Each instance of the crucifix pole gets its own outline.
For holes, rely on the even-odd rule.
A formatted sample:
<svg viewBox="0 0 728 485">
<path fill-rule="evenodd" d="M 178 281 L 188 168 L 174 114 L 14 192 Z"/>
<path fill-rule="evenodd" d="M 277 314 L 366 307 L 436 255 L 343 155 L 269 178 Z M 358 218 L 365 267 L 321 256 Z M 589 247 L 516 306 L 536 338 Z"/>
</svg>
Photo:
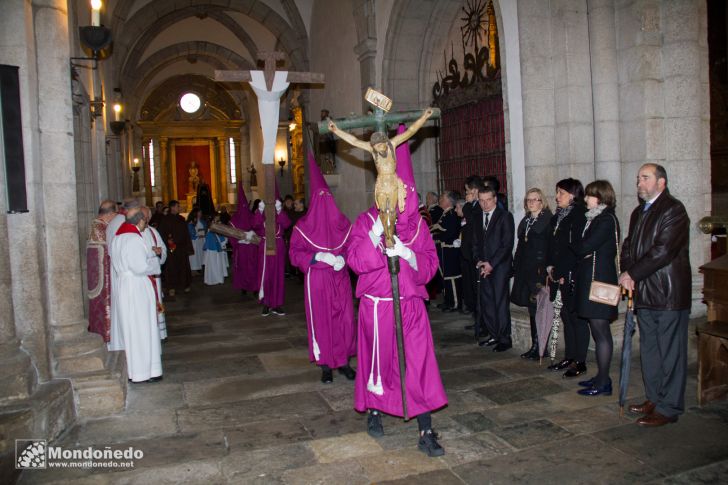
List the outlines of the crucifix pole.
<svg viewBox="0 0 728 485">
<path fill-rule="evenodd" d="M 275 237 L 276 233 L 275 190 L 275 148 L 280 110 L 280 98 L 286 91 L 291 83 L 306 84 L 323 84 L 324 80 L 323 73 L 276 71 L 276 63 L 284 59 L 284 54 L 280 52 L 260 52 L 257 57 L 264 62 L 264 71 L 237 71 L 215 70 L 215 80 L 223 82 L 248 82 L 257 96 L 263 139 L 263 151 L 261 159 L 263 166 L 266 225 L 266 254 L 274 255 L 276 250 Z"/>
</svg>

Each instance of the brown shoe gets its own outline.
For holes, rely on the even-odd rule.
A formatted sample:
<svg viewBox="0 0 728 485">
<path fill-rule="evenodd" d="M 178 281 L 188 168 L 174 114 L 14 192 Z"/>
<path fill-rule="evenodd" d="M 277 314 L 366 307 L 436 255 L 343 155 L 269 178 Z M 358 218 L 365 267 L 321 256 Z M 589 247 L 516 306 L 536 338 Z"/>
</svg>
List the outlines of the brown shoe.
<svg viewBox="0 0 728 485">
<path fill-rule="evenodd" d="M 630 405 L 628 409 L 631 413 L 646 415 L 652 414 L 655 410 L 656 404 L 648 400 L 647 400 L 641 404 Z"/>
<path fill-rule="evenodd" d="M 678 416 L 674 416 L 668 417 L 656 412 L 652 412 L 654 413 L 644 416 L 637 420 L 637 424 L 641 426 L 650 427 L 656 427 L 663 426 L 670 423 L 674 423 L 678 421 Z"/>
</svg>

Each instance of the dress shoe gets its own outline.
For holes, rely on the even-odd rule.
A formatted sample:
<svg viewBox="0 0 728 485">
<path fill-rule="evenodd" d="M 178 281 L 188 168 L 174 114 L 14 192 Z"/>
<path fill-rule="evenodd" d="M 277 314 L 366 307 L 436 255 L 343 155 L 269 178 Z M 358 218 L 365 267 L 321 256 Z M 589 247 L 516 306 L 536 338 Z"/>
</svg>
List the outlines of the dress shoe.
<svg viewBox="0 0 728 485">
<path fill-rule="evenodd" d="M 570 378 L 578 376 L 586 372 L 587 368 L 585 362 L 580 362 L 576 361 L 571 364 L 567 370 L 563 375 L 564 378 Z"/>
<path fill-rule="evenodd" d="M 465 308 L 461 308 L 457 310 L 460 311 L 458 312 L 464 315 L 467 315 L 472 313 L 469 309 Z"/>
<path fill-rule="evenodd" d="M 441 309 L 441 310 L 443 313 L 447 313 L 454 312 L 455 310 L 455 308 L 448 306 L 446 306 Z"/>
<path fill-rule="evenodd" d="M 329 368 L 324 368 L 323 367 L 322 372 L 321 382 L 325 384 L 328 384 L 333 382 L 333 374 L 331 369 Z"/>
<path fill-rule="evenodd" d="M 637 424 L 641 426 L 650 427 L 657 427 L 672 423 L 678 422 L 678 416 L 665 416 L 657 412 L 652 412 L 654 413 L 646 415 L 637 420 Z"/>
<path fill-rule="evenodd" d="M 270 308 L 267 306 L 263 306 L 261 314 L 262 316 L 266 316 L 270 315 Z"/>
<path fill-rule="evenodd" d="M 382 437 L 384 434 L 381 414 L 377 411 L 373 411 L 368 414 L 367 419 L 367 433 L 371 436 L 377 438 Z"/>
<path fill-rule="evenodd" d="M 158 376 L 150 378 L 147 382 L 153 383 L 154 382 L 158 382 L 163 380 L 163 376 L 161 375 Z"/>
<path fill-rule="evenodd" d="M 656 404 L 648 400 L 640 404 L 630 405 L 628 408 L 629 412 L 633 413 L 638 414 L 648 415 L 653 413 L 655 409 Z"/>
<path fill-rule="evenodd" d="M 444 303 L 439 303 L 441 304 L 437 304 L 436 307 L 441 310 L 446 306 Z"/>
<path fill-rule="evenodd" d="M 590 379 L 584 381 L 580 381 L 578 382 L 578 386 L 584 387 L 588 388 L 593 386 L 594 384 L 594 378 L 590 378 Z"/>
<path fill-rule="evenodd" d="M 498 343 L 496 339 L 492 338 L 488 338 L 484 340 L 483 340 L 478 343 L 478 345 L 482 347 L 485 346 L 492 346 L 497 344 Z"/>
<path fill-rule="evenodd" d="M 539 359 L 538 352 L 538 344 L 534 343 L 530 349 L 524 353 L 520 355 L 521 358 L 531 360 L 537 360 Z"/>
<path fill-rule="evenodd" d="M 282 306 L 281 306 L 271 309 L 271 312 L 276 315 L 283 316 L 287 315 L 286 314 Z"/>
<path fill-rule="evenodd" d="M 354 380 L 356 375 L 356 372 L 348 365 L 346 365 L 339 368 L 338 369 L 339 374 L 341 374 L 345 376 L 348 380 Z"/>
<path fill-rule="evenodd" d="M 502 352 L 508 350 L 512 348 L 512 344 L 502 343 L 498 343 L 493 347 L 492 351 L 495 352 Z"/>
<path fill-rule="evenodd" d="M 573 361 L 572 359 L 565 359 L 559 362 L 548 366 L 548 370 L 557 371 L 559 371 L 565 369 L 569 367 Z"/>
<path fill-rule="evenodd" d="M 612 383 L 611 378 L 607 383 L 607 384 L 601 387 L 593 386 L 592 387 L 578 390 L 577 393 L 584 396 L 594 396 L 603 395 L 610 396 L 612 393 Z"/>
</svg>

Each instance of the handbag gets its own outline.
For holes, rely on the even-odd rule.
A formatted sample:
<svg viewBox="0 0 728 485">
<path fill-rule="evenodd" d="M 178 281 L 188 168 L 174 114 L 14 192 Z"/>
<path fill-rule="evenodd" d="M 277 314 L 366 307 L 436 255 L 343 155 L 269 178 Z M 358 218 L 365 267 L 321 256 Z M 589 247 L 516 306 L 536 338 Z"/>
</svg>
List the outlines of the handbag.
<svg viewBox="0 0 728 485">
<path fill-rule="evenodd" d="M 613 306 L 617 306 L 621 298 L 621 286 L 594 280 L 596 261 L 596 251 L 593 254 L 593 260 L 592 279 L 589 292 L 589 300 L 594 302 Z M 617 251 L 616 258 L 617 274 L 620 274 L 619 264 L 620 252 L 617 231 L 617 222 L 615 219 L 615 240 Z"/>
</svg>

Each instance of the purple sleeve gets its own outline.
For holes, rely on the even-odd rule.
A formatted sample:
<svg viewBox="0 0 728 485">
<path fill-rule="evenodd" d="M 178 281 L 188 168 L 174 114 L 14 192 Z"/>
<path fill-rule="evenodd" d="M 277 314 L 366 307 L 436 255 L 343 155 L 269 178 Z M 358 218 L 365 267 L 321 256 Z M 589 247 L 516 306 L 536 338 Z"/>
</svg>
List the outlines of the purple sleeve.
<svg viewBox="0 0 728 485">
<path fill-rule="evenodd" d="M 325 263 L 313 260 L 317 250 L 313 247 L 302 237 L 298 231 L 294 230 L 291 236 L 290 243 L 289 256 L 291 263 L 302 271 L 307 272 L 309 268 L 318 269 L 324 269 L 331 268 L 331 266 Z"/>
<path fill-rule="evenodd" d="M 265 236 L 265 232 L 264 221 L 265 221 L 264 216 L 260 211 L 256 211 L 256 212 L 252 217 L 251 228 L 257 235 L 262 237 Z"/>
<path fill-rule="evenodd" d="M 425 285 L 430 281 L 437 271 L 439 263 L 435 246 L 432 237 L 422 218 L 419 222 L 419 233 L 417 237 L 410 247 L 416 257 L 418 270 L 411 273 L 415 284 L 420 285 Z"/>
<path fill-rule="evenodd" d="M 277 224 L 279 224 L 281 231 L 284 231 L 290 227 L 292 223 L 291 220 L 285 212 L 286 211 L 282 211 L 276 215 L 276 220 Z"/>
<path fill-rule="evenodd" d="M 368 233 L 372 224 L 367 213 L 360 215 L 356 222 L 349 238 L 346 260 L 350 268 L 357 274 L 363 274 L 381 270 L 386 267 L 386 257 L 383 252 L 379 247 L 374 247 L 369 237 Z"/>
</svg>

